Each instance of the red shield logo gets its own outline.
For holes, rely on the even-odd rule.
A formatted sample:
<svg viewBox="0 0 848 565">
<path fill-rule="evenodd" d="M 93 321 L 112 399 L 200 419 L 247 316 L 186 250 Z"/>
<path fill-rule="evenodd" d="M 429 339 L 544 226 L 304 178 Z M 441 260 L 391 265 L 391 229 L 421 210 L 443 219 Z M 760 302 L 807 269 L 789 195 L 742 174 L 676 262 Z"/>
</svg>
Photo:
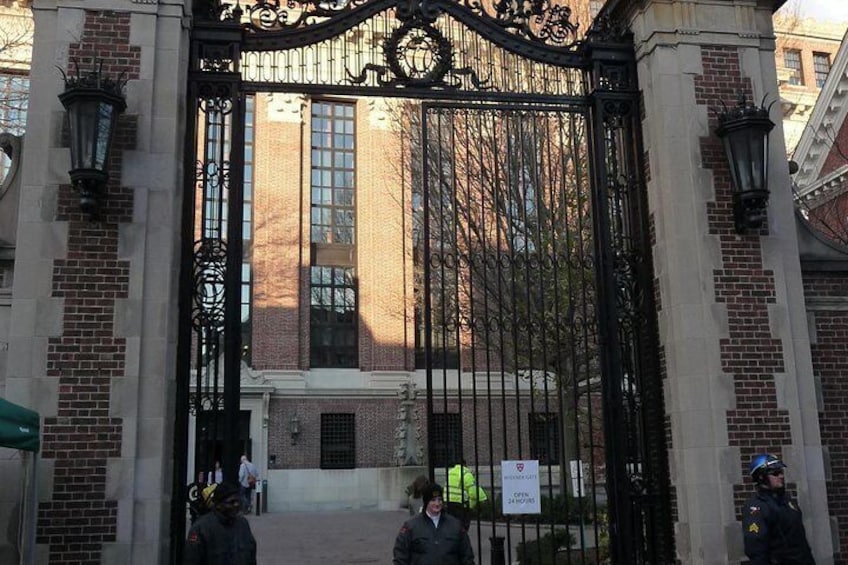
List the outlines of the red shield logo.
<svg viewBox="0 0 848 565">
<path fill-rule="evenodd" d="M 523 472 L 524 467 L 524 463 L 517 463 L 516 467 L 519 472 Z"/>
</svg>

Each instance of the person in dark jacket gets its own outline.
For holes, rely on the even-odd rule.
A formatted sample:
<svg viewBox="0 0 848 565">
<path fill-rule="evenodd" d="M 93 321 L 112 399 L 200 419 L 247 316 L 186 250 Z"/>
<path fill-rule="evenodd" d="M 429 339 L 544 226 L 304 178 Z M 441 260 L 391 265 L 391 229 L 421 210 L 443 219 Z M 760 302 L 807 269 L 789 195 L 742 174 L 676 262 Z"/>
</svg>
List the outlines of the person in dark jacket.
<svg viewBox="0 0 848 565">
<path fill-rule="evenodd" d="M 241 502 L 240 491 L 236 485 L 224 482 L 218 485 L 213 494 L 214 509 L 200 517 L 190 528 L 185 548 L 183 565 L 257 565 L 257 546 L 248 522 L 244 516 L 240 515 Z"/>
<path fill-rule="evenodd" d="M 409 519 L 402 526 L 395 542 L 393 554 L 393 565 L 475 565 L 474 554 L 467 532 L 463 527 L 461 521 L 443 511 L 443 491 L 441 486 L 436 483 L 430 483 L 423 488 L 422 495 L 424 511 Z"/>
<path fill-rule="evenodd" d="M 800 509 L 785 491 L 785 464 L 774 455 L 764 453 L 756 455 L 752 460 L 748 470 L 757 488 L 755 493 L 748 501 L 743 509 L 743 530 L 745 554 L 750 560 L 750 565 L 816 565 L 806 537 Z"/>
</svg>

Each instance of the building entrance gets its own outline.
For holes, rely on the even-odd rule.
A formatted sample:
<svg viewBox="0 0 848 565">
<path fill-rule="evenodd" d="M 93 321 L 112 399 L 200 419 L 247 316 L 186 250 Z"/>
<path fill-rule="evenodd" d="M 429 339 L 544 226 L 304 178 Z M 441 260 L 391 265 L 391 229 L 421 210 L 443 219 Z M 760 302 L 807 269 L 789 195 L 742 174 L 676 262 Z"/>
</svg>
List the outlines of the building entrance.
<svg viewBox="0 0 848 565">
<path fill-rule="evenodd" d="M 304 462 L 313 452 L 317 470 L 353 470 L 380 460 L 380 445 L 391 444 L 393 466 L 422 465 L 430 479 L 446 483 L 453 467 L 461 463 L 475 479 L 465 494 L 477 539 L 492 539 L 491 556 L 521 554 L 526 562 L 566 558 L 571 562 L 670 563 L 674 557 L 649 237 L 642 172 L 634 56 L 626 34 L 600 23 L 583 38 L 568 5 L 548 2 L 358 0 L 335 2 L 294 1 L 286 4 L 198 4 L 193 28 L 185 201 L 173 535 L 175 560 L 185 534 L 185 480 L 210 467 L 201 445 L 218 445 L 225 476 L 234 477 L 246 437 L 239 415 L 244 374 L 294 375 L 308 384 L 335 379 L 397 380 L 403 388 L 394 436 L 380 437 L 381 408 L 352 403 L 340 391 L 322 405 L 280 400 L 269 391 L 268 435 L 285 434 L 286 462 Z M 522 512 L 513 494 L 501 488 L 514 465 L 536 473 L 538 511 Z"/>
</svg>

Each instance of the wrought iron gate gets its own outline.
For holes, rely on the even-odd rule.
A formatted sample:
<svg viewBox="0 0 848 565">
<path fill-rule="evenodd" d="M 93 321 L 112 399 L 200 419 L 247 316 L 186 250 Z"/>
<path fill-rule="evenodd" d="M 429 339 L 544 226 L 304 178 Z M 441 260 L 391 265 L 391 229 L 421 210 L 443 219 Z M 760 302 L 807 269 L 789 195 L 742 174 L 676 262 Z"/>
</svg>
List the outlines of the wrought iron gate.
<svg viewBox="0 0 848 565">
<path fill-rule="evenodd" d="M 241 448 L 239 406 L 242 345 L 243 221 L 245 210 L 245 135 L 254 91 L 292 92 L 310 95 L 385 96 L 410 100 L 401 106 L 412 181 L 413 252 L 416 259 L 417 306 L 427 379 L 428 457 L 431 477 L 443 481 L 449 466 L 464 459 L 490 498 L 476 510 L 477 538 L 492 539 L 491 558 L 498 561 L 501 541 L 525 563 L 550 562 L 558 551 L 567 562 L 670 563 L 674 560 L 662 394 L 645 193 L 640 156 L 638 97 L 632 48 L 628 36 L 602 20 L 586 38 L 578 38 L 568 5 L 551 1 L 467 0 L 299 0 L 230 4 L 213 1 L 197 4 L 192 39 L 181 293 L 171 561 L 178 563 L 185 530 L 185 479 L 211 467 L 211 450 L 222 458 L 225 476 L 234 476 Z M 537 460 L 545 505 L 541 516 L 503 514 L 499 487 L 504 461 Z M 186 456 L 190 442 L 196 447 L 192 462 Z M 194 414 L 194 440 L 188 440 Z"/>
</svg>

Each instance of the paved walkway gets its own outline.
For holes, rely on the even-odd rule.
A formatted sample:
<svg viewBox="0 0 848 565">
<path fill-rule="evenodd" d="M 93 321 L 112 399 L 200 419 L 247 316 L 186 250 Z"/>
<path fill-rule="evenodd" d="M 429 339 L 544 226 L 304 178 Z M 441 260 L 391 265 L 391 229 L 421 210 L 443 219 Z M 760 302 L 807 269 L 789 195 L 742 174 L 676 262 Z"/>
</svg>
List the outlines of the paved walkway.
<svg viewBox="0 0 848 565">
<path fill-rule="evenodd" d="M 258 545 L 258 565 L 276 565 L 280 564 L 305 565 L 366 564 L 391 565 L 394 539 L 402 523 L 408 516 L 408 511 L 392 511 L 288 513 L 275 513 L 258 516 L 252 515 L 248 518 Z"/>
<path fill-rule="evenodd" d="M 401 525 L 410 516 L 407 510 L 390 511 L 352 511 L 297 513 L 267 513 L 260 516 L 249 515 L 248 519 L 258 544 L 258 565 L 290 564 L 295 565 L 329 565 L 362 564 L 391 565 L 394 540 Z M 474 521 L 471 530 L 471 539 L 478 565 L 490 565 L 490 545 L 488 539 L 492 532 L 485 532 L 478 536 Z M 510 545 L 513 549 L 522 536 L 520 529 L 513 527 Z M 535 535 L 529 527 L 523 534 L 529 539 Z M 503 528 L 499 526 L 499 534 L 504 535 Z M 479 536 L 483 539 L 482 544 L 477 542 Z"/>
</svg>

